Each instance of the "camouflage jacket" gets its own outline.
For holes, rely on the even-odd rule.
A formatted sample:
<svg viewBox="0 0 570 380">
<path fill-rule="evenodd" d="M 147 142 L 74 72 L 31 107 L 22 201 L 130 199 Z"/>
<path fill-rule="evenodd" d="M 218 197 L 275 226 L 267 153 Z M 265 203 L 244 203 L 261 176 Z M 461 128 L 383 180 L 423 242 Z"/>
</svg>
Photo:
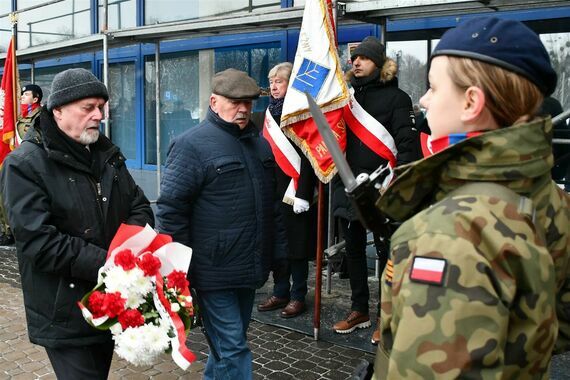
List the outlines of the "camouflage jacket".
<svg viewBox="0 0 570 380">
<path fill-rule="evenodd" d="M 405 221 L 391 238 L 392 269 L 384 272 L 381 284 L 381 341 L 376 359 L 384 354 L 389 379 L 412 378 L 426 379 L 447 378 L 548 378 L 549 363 L 558 333 L 557 314 L 560 321 L 560 347 L 567 343 L 570 334 L 570 292 L 568 267 L 570 251 L 570 197 L 551 180 L 550 171 L 552 164 L 550 119 L 539 119 L 527 124 L 493 131 L 465 140 L 420 161 L 400 168 L 397 179 L 378 201 L 377 206 L 395 220 Z M 478 194 L 446 197 L 450 192 L 467 182 L 497 182 L 532 200 L 536 213 L 536 223 L 543 225 L 547 243 L 538 237 L 533 223 L 514 206 L 497 197 Z"/>
<path fill-rule="evenodd" d="M 38 107 L 31 112 L 31 113 L 24 117 L 22 116 L 18 118 L 17 125 L 17 132 L 20 140 L 22 141 L 30 126 L 32 126 L 37 118 L 41 114 L 42 107 Z"/>
</svg>

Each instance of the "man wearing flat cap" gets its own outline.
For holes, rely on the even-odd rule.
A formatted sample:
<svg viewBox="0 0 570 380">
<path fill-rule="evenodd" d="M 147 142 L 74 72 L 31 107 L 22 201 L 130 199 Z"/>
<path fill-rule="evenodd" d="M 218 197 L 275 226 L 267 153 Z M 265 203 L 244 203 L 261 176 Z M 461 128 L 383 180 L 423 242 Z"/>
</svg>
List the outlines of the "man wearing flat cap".
<svg viewBox="0 0 570 380">
<path fill-rule="evenodd" d="M 69 69 L 54 76 L 49 98 L 39 117 L 39 122 L 31 126 L 20 146 L 5 159 L 0 177 L 3 199 L 15 239 L 30 342 L 44 346 L 58 379 L 107 379 L 113 353 L 114 344 L 110 332 L 95 329 L 85 321 L 77 304 L 96 284 L 99 269 L 104 265 L 110 243 L 121 223 L 139 225 L 154 224 L 153 214 L 148 200 L 130 175 L 125 165 L 125 158 L 116 146 L 99 132 L 104 106 L 109 97 L 106 87 L 90 72 L 84 69 Z"/>
<path fill-rule="evenodd" d="M 392 137 L 397 151 L 397 165 L 409 163 L 420 158 L 418 147 L 419 137 L 414 121 L 414 114 L 411 99 L 405 92 L 398 88 L 397 71 L 397 63 L 385 56 L 384 46 L 376 37 L 368 36 L 351 53 L 352 69 L 347 75 L 354 91 L 354 98 L 370 116 L 383 126 Z M 349 333 L 359 328 L 370 327 L 368 273 L 366 253 L 367 231 L 358 219 L 356 212 L 347 198 L 343 185 L 338 176 L 333 181 L 333 214 L 339 218 L 341 231 L 346 243 L 347 268 L 351 287 L 351 308 L 348 312 L 346 318 L 334 324 L 333 330 L 338 333 Z M 362 140 L 365 136 L 355 134 L 349 123 L 347 126 L 346 160 L 355 174 L 370 173 L 382 166 L 386 165 L 388 161 L 370 148 L 370 144 Z M 390 236 L 373 235 L 382 271 L 387 261 L 387 252 L 383 247 Z M 372 343 L 376 344 L 380 336 L 377 329 L 372 338 Z"/>
<path fill-rule="evenodd" d="M 204 374 L 204 379 L 252 379 L 252 357 L 246 338 L 254 300 L 255 290 L 267 280 L 271 260 L 286 258 L 285 232 L 279 212 L 280 201 L 275 194 L 275 161 L 270 147 L 250 120 L 253 100 L 259 97 L 260 90 L 255 81 L 244 72 L 232 69 L 228 69 L 213 76 L 209 110 L 203 122 L 172 140 L 161 184 L 161 194 L 157 202 L 157 217 L 160 230 L 171 235 L 176 241 L 193 248 L 193 256 L 189 271 L 190 284 L 196 291 L 205 329 L 210 341 L 210 353 Z"/>
</svg>

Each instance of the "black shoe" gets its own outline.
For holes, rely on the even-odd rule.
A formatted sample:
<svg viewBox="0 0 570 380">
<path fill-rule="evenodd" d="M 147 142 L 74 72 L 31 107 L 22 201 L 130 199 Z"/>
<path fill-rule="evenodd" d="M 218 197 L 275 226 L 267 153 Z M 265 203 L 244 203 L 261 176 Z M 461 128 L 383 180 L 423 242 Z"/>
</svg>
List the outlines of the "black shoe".
<svg viewBox="0 0 570 380">
<path fill-rule="evenodd" d="M 15 242 L 13 235 L 4 233 L 0 235 L 0 246 L 6 246 L 13 245 Z"/>
</svg>

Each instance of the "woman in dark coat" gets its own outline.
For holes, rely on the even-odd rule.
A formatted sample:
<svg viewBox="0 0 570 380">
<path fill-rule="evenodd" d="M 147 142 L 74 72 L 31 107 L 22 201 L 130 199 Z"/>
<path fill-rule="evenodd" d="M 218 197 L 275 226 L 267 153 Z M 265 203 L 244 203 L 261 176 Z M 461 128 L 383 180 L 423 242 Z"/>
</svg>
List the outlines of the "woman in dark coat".
<svg viewBox="0 0 570 380">
<path fill-rule="evenodd" d="M 276 65 L 270 72 L 268 76 L 270 83 L 271 97 L 265 120 L 263 133 L 270 143 L 278 164 L 276 168 L 277 188 L 277 196 L 283 199 L 281 210 L 283 214 L 286 227 L 288 247 L 288 256 L 286 261 L 274 263 L 273 268 L 274 287 L 273 294 L 257 307 L 260 312 L 282 308 L 281 317 L 290 318 L 297 316 L 306 310 L 305 297 L 307 292 L 308 260 L 315 255 L 316 248 L 317 220 L 316 205 L 313 201 L 317 179 L 309 162 L 299 148 L 283 135 L 279 127 L 283 104 L 292 68 L 292 64 L 287 62 Z M 287 156 L 283 144 L 290 150 L 289 158 L 293 157 L 298 160 L 298 178 L 295 189 L 295 181 L 281 167 L 285 168 L 279 157 Z"/>
</svg>

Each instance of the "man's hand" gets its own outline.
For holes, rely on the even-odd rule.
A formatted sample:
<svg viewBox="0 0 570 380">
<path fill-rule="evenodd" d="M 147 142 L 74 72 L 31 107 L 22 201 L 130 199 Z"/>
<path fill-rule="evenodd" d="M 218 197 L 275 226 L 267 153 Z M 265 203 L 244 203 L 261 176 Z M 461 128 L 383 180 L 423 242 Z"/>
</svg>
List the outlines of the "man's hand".
<svg viewBox="0 0 570 380">
<path fill-rule="evenodd" d="M 300 214 L 300 213 L 308 211 L 310 206 L 309 202 L 303 199 L 298 198 L 294 198 L 293 210 L 295 214 Z"/>
</svg>

